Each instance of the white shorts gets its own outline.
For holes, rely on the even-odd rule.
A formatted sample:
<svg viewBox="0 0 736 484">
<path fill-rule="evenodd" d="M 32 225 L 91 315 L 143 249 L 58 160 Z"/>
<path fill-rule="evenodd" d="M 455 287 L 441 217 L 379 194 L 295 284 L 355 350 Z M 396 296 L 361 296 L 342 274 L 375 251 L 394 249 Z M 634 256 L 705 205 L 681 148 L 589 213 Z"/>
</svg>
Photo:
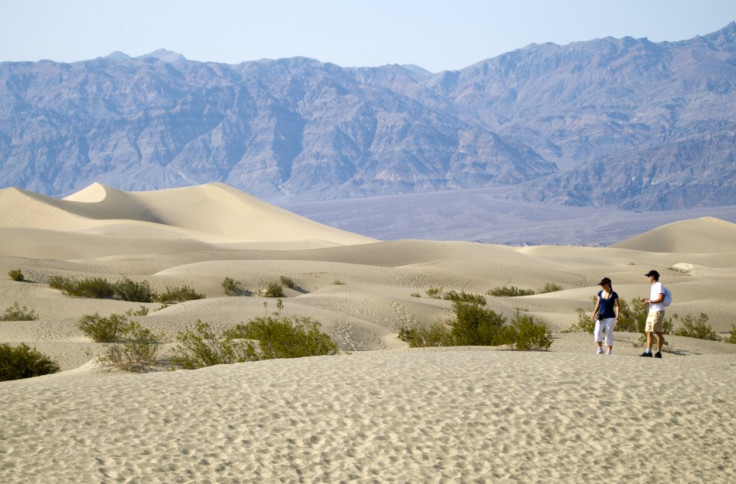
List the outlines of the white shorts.
<svg viewBox="0 0 736 484">
<path fill-rule="evenodd" d="M 603 343 L 604 340 L 603 332 L 605 328 L 605 342 L 606 346 L 613 346 L 613 335 L 616 319 L 614 318 L 606 318 L 602 320 L 597 320 L 595 324 L 594 335 L 594 339 L 596 343 Z"/>
</svg>

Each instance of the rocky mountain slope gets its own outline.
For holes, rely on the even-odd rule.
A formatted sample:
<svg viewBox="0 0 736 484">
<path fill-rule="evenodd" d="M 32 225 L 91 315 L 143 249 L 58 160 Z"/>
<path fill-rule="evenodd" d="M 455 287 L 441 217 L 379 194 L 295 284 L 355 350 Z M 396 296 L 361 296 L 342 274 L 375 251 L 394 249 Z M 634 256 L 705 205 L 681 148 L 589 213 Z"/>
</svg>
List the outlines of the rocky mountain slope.
<svg viewBox="0 0 736 484">
<path fill-rule="evenodd" d="M 66 195 L 97 181 L 126 190 L 148 190 L 221 181 L 269 201 L 312 200 L 504 186 L 510 199 L 642 210 L 736 204 L 736 94 L 736 23 L 715 33 L 680 42 L 652 43 L 645 39 L 602 39 L 565 45 L 533 45 L 462 69 L 434 74 L 412 66 L 386 66 L 375 68 L 345 68 L 304 58 L 269 60 L 230 65 L 189 61 L 173 52 L 161 51 L 133 59 L 122 53 L 79 63 L 0 63 L 0 186 L 15 186 L 50 195 Z"/>
</svg>

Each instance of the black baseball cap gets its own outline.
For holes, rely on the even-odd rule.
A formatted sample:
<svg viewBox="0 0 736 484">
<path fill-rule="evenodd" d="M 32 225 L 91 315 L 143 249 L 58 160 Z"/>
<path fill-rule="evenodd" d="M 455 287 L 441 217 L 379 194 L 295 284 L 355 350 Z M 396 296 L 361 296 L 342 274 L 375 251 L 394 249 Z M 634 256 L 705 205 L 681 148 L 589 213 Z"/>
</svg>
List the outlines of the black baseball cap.
<svg viewBox="0 0 736 484">
<path fill-rule="evenodd" d="M 658 271 L 654 270 L 650 270 L 645 276 L 650 277 L 648 276 L 652 276 L 656 279 L 659 279 L 659 275 Z"/>
<path fill-rule="evenodd" d="M 611 284 L 611 279 L 607 277 L 604 277 L 599 283 L 598 285 L 609 284 Z"/>
</svg>

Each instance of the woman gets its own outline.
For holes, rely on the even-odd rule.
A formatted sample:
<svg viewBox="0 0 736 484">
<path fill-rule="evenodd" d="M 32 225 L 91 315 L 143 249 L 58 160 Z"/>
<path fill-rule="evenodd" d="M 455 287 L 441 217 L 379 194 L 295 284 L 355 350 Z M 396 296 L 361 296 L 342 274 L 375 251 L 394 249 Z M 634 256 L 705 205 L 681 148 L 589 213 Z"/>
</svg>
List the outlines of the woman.
<svg viewBox="0 0 736 484">
<path fill-rule="evenodd" d="M 597 344 L 597 354 L 603 354 L 603 350 L 602 346 L 603 340 L 603 331 L 605 328 L 605 341 L 607 348 L 607 354 L 610 355 L 612 351 L 613 341 L 613 333 L 615 325 L 618 321 L 619 315 L 619 305 L 618 294 L 612 290 L 612 286 L 611 281 L 608 277 L 604 277 L 599 284 L 603 289 L 598 292 L 596 304 L 591 318 L 595 321 L 594 339 Z"/>
</svg>

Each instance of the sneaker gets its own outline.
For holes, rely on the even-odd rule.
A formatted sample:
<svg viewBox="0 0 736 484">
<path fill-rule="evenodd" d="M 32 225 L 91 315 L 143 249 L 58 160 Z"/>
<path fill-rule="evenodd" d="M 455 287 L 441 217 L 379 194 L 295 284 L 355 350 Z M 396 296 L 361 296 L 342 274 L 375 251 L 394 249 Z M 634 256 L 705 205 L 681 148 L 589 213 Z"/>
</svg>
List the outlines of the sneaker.
<svg viewBox="0 0 736 484">
<path fill-rule="evenodd" d="M 642 357 L 651 357 L 653 356 L 651 352 L 645 352 L 640 355 Z"/>
<path fill-rule="evenodd" d="M 596 354 L 603 354 L 603 350 L 602 348 L 598 348 L 596 352 Z"/>
<path fill-rule="evenodd" d="M 606 354 L 609 355 L 613 354 L 612 353 L 612 352 L 611 350 L 607 350 Z"/>
<path fill-rule="evenodd" d="M 660 351 L 656 352 L 654 356 L 656 358 L 660 358 L 661 360 L 662 356 Z"/>
</svg>

